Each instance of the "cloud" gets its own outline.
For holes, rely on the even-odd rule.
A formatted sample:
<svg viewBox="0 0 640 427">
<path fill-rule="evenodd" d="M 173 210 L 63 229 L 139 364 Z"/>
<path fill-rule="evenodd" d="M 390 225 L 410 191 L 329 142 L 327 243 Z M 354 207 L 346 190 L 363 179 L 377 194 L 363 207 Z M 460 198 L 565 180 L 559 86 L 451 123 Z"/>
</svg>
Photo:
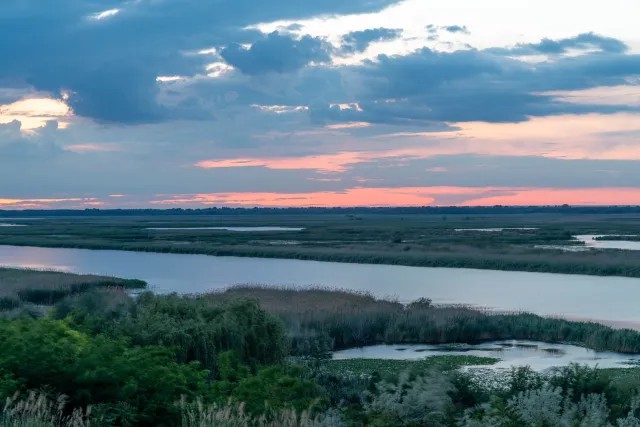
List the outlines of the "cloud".
<svg viewBox="0 0 640 427">
<path fill-rule="evenodd" d="M 630 48 L 623 42 L 617 39 L 599 35 L 591 32 L 592 33 L 583 33 L 573 37 L 556 40 L 545 38 L 538 43 L 521 43 L 512 48 L 493 48 L 489 49 L 492 53 L 517 56 L 524 56 L 544 54 L 545 55 L 560 55 L 568 53 L 571 50 L 587 50 L 594 49 L 606 53 L 620 54 L 625 52 Z"/>
<path fill-rule="evenodd" d="M 281 19 L 302 19 L 328 13 L 339 14 L 374 12 L 392 4 L 396 0 L 327 0 L 323 1 L 277 0 L 266 2 L 255 0 L 226 0 L 211 2 L 192 0 L 137 1 L 107 0 L 96 2 L 31 0 L 2 6 L 0 10 L 0 38 L 12 42 L 0 44 L 0 80 L 19 81 L 57 96 L 63 91 L 75 94 L 69 101 L 78 114 L 104 122 L 137 123 L 165 120 L 194 113 L 180 108 L 176 111 L 157 102 L 159 84 L 155 78 L 161 75 L 193 76 L 204 72 L 207 56 L 189 54 L 202 49 L 234 43 L 252 43 L 260 37 L 260 32 L 245 29 L 248 25 Z M 119 12 L 99 19 L 88 18 L 116 8 Z M 108 102 L 102 99 L 108 94 Z"/>
<path fill-rule="evenodd" d="M 369 46 L 371 44 L 375 42 L 390 41 L 395 40 L 401 37 L 403 32 L 401 29 L 377 28 L 351 32 L 342 37 L 341 54 L 346 55 L 364 52 Z"/>
<path fill-rule="evenodd" d="M 351 68 L 359 85 L 352 97 L 356 101 L 344 109 L 318 104 L 309 109 L 316 121 L 361 122 L 429 125 L 439 122 L 461 122 L 480 121 L 497 123 L 526 121 L 531 117 L 564 114 L 584 114 L 592 112 L 607 114 L 625 111 L 638 111 L 638 105 L 606 102 L 599 104 L 597 98 L 591 103 L 575 103 L 554 95 L 553 91 L 575 91 L 607 86 L 625 85 L 640 73 L 640 55 L 617 53 L 590 53 L 533 64 L 487 51 L 463 50 L 444 52 L 423 48 L 408 55 L 400 56 L 379 55 L 376 59 Z"/>
<path fill-rule="evenodd" d="M 57 155 L 64 152 L 58 143 L 58 122 L 54 120 L 47 121 L 44 127 L 38 128 L 31 133 L 25 134 L 21 129 L 22 126 L 20 121 L 15 120 L 6 124 L 0 124 L 0 160 L 12 162 L 17 159 L 46 158 Z"/>
<path fill-rule="evenodd" d="M 312 63 L 322 63 L 329 62 L 331 46 L 320 38 L 307 35 L 298 40 L 289 35 L 281 35 L 276 31 L 267 35 L 264 39 L 256 41 L 248 49 L 236 44 L 232 44 L 221 50 L 220 55 L 228 64 L 249 75 L 257 75 L 269 73 L 288 73 L 296 71 Z"/>
<path fill-rule="evenodd" d="M 453 25 L 451 26 L 447 26 L 443 27 L 444 30 L 451 33 L 455 33 L 470 34 L 470 32 L 466 26 Z"/>
</svg>

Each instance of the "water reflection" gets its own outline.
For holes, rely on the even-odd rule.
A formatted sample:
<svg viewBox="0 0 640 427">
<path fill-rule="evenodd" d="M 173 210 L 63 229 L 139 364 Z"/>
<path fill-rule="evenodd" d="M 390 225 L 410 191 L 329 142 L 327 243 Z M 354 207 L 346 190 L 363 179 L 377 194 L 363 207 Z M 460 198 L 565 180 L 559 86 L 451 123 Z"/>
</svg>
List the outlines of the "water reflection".
<svg viewBox="0 0 640 427">
<path fill-rule="evenodd" d="M 147 230 L 163 231 L 182 230 L 220 230 L 240 232 L 256 232 L 279 231 L 301 231 L 305 228 L 279 227 L 274 227 L 264 226 L 262 227 L 187 227 L 181 228 L 177 227 L 173 228 L 165 228 L 161 227 L 147 228 Z"/>
<path fill-rule="evenodd" d="M 531 231 L 534 230 L 538 230 L 538 228 L 463 228 L 461 229 L 454 229 L 454 231 L 459 232 L 471 231 L 492 232 L 499 232 L 513 230 L 527 230 Z"/>
<path fill-rule="evenodd" d="M 333 354 L 333 359 L 383 359 L 406 360 L 418 360 L 426 357 L 448 355 L 462 355 L 497 358 L 501 361 L 491 366 L 496 369 L 509 368 L 516 366 L 528 366 L 537 371 L 542 371 L 555 367 L 562 367 L 574 363 L 596 367 L 609 368 L 635 367 L 640 361 L 640 355 L 631 355 L 609 352 L 600 352 L 576 346 L 560 344 L 552 344 L 540 342 L 511 340 L 513 341 L 499 341 L 476 345 L 459 344 L 449 345 L 382 345 L 338 351 Z"/>
<path fill-rule="evenodd" d="M 302 287 L 312 285 L 367 291 L 379 296 L 396 295 L 400 301 L 407 302 L 428 296 L 437 304 L 467 304 L 496 310 L 533 312 L 542 315 L 556 315 L 608 323 L 633 324 L 640 320 L 637 302 L 640 298 L 640 279 L 522 272 L 336 263 L 311 261 L 256 258 L 246 258 L 116 251 L 0 246 L 0 266 L 36 266 L 88 274 L 97 274 L 146 280 L 157 292 L 197 293 L 241 283 Z"/>
<path fill-rule="evenodd" d="M 606 235 L 579 235 L 574 237 L 580 241 L 584 242 L 585 246 L 589 248 L 602 249 L 638 250 L 640 250 L 640 241 L 610 240 L 595 240 Z M 619 235 L 615 237 L 638 237 L 635 235 Z"/>
</svg>

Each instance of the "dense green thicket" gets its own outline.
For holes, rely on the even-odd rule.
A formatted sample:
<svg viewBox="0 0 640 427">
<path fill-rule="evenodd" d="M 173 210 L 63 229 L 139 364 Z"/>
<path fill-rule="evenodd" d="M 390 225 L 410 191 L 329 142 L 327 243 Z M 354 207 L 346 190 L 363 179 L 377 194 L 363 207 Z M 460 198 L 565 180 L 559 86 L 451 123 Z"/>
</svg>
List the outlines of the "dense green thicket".
<svg viewBox="0 0 640 427">
<path fill-rule="evenodd" d="M 40 319 L 22 318 L 0 321 L 0 397 L 6 397 L 16 390 L 24 392 L 45 387 L 48 393 L 61 393 L 67 396 L 69 410 L 92 406 L 93 415 L 112 420 L 111 425 L 169 426 L 178 424 L 182 412 L 176 404 L 182 397 L 188 400 L 200 399 L 208 404 L 224 405 L 229 401 L 244 402 L 243 410 L 250 416 L 287 408 L 298 411 L 323 409 L 319 387 L 314 383 L 304 379 L 302 371 L 283 363 L 288 350 L 287 341 L 281 321 L 261 309 L 256 300 L 242 298 L 214 305 L 198 299 L 143 294 L 135 301 L 122 292 L 105 290 L 91 292 L 60 302 L 51 315 Z"/>
<path fill-rule="evenodd" d="M 238 298 L 213 305 L 203 298 L 185 298 L 175 295 L 157 296 L 149 292 L 141 294 L 135 301 L 116 292 L 86 294 L 57 305 L 53 316 L 61 319 L 66 318 L 78 329 L 91 334 L 103 334 L 115 339 L 124 338 L 133 346 L 157 345 L 176 349 L 177 362 L 184 363 L 197 361 L 206 369 L 217 371 L 218 367 L 217 354 L 233 350 L 239 357 L 241 361 L 254 369 L 258 366 L 281 363 L 288 353 L 288 344 L 284 327 L 280 320 L 261 309 L 256 299 Z"/>
<path fill-rule="evenodd" d="M 154 346 L 142 347 L 128 347 L 125 342 L 100 336 L 92 337 L 72 329 L 63 322 L 47 319 L 34 320 L 21 319 L 10 321 L 0 321 L 0 340 L 3 344 L 0 354 L 0 369 L 11 373 L 25 389 L 36 389 L 46 386 L 69 397 L 70 404 L 74 407 L 81 407 L 93 404 L 103 404 L 106 411 L 117 413 L 128 408 L 135 412 L 135 420 L 142 425 L 157 425 L 178 416 L 178 412 L 173 403 L 181 394 L 192 395 L 202 392 L 206 387 L 207 372 L 200 369 L 198 364 L 179 364 L 170 348 Z"/>
<path fill-rule="evenodd" d="M 425 298 L 408 305 L 345 291 L 276 289 L 237 287 L 225 292 L 195 297 L 156 296 L 146 292 L 134 300 L 120 290 L 96 290 L 60 301 L 48 316 L 36 319 L 26 317 L 0 320 L 0 398 L 14 396 L 0 412 L 0 426 L 32 427 L 139 426 L 229 427 L 458 426 L 462 427 L 491 426 L 638 426 L 640 369 L 628 369 L 636 375 L 624 375 L 574 366 L 544 377 L 527 369 L 518 369 L 495 380 L 478 378 L 472 371 L 458 371 L 459 366 L 489 364 L 494 360 L 451 356 L 389 367 L 388 363 L 369 363 L 366 370 L 348 368 L 355 363 L 326 360 L 328 349 L 381 342 L 473 342 L 505 338 L 579 342 L 592 346 L 638 352 L 638 333 L 595 325 L 542 318 L 529 315 L 488 315 L 461 307 L 435 307 Z M 297 366 L 285 357 L 291 353 L 304 356 Z"/>
</svg>

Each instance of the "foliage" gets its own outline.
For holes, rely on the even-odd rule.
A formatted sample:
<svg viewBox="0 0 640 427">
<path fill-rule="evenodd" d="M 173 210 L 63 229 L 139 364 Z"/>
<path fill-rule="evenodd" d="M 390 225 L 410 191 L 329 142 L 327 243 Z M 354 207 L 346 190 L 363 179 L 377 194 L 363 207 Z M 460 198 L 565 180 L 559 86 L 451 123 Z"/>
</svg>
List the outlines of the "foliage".
<svg viewBox="0 0 640 427">
<path fill-rule="evenodd" d="M 520 339 L 559 343 L 571 343 L 595 349 L 631 353 L 640 353 L 640 333 L 631 330 L 613 329 L 596 323 L 576 322 L 527 314 L 500 314 L 486 313 L 460 306 L 433 306 L 422 300 L 406 306 L 394 300 L 376 298 L 370 294 L 318 288 L 296 289 L 253 286 L 237 286 L 220 293 L 215 293 L 202 297 L 212 301 L 226 301 L 241 297 L 256 297 L 267 311 L 281 318 L 285 325 L 291 341 L 292 355 L 318 354 L 331 350 L 385 343 L 390 344 L 418 343 L 423 344 L 463 343 L 471 344 L 497 340 Z"/>
<path fill-rule="evenodd" d="M 282 362 L 288 351 L 285 330 L 280 320 L 262 310 L 255 299 L 241 298 L 230 301 L 217 302 L 204 298 L 185 298 L 174 295 L 159 296 L 148 293 L 141 294 L 135 302 L 119 300 L 109 293 L 94 293 L 79 297 L 70 307 L 66 303 L 56 309 L 58 318 L 68 316 L 73 324 L 91 334 L 103 333 L 114 338 L 127 338 L 131 344 L 140 346 L 157 345 L 175 349 L 178 363 L 198 361 L 216 377 L 218 368 L 217 354 L 231 350 L 240 356 L 242 362 L 255 370 L 257 366 Z"/>
<path fill-rule="evenodd" d="M 431 374 L 412 377 L 406 373 L 402 373 L 396 382 L 390 382 L 382 381 L 376 384 L 376 391 L 370 399 L 366 406 L 369 411 L 382 414 L 388 418 L 389 425 L 420 426 L 431 426 L 435 427 L 444 426 L 449 412 L 453 405 L 449 394 L 455 390 L 448 378 L 441 374 Z"/>
<path fill-rule="evenodd" d="M 50 315 L 36 319 L 25 317 L 0 320 L 0 395 L 13 396 L 0 416 L 0 426 L 40 427 L 135 426 L 309 427 L 352 426 L 433 426 L 638 427 L 640 369 L 602 370 L 573 365 L 540 375 L 525 366 L 501 373 L 493 380 L 476 365 L 492 365 L 496 359 L 448 355 L 415 360 L 332 360 L 326 357 L 333 348 L 380 342 L 481 342 L 485 340 L 511 338 L 579 342 L 592 346 L 632 352 L 640 348 L 638 332 L 610 329 L 599 325 L 540 318 L 532 315 L 491 315 L 461 307 L 438 307 L 424 299 L 405 306 L 394 300 L 376 298 L 370 295 L 324 289 L 292 290 L 244 286 L 209 295 L 183 297 L 145 293 L 134 300 L 120 290 L 107 289 L 90 291 L 58 302 Z M 297 366 L 286 358 L 290 350 L 296 355 Z"/>
<path fill-rule="evenodd" d="M 197 363 L 177 364 L 171 349 L 153 346 L 128 348 L 122 341 L 116 341 L 100 336 L 93 337 L 71 329 L 64 322 L 46 319 L 37 320 L 22 319 L 11 321 L 0 321 L 0 340 L 3 344 L 3 350 L 0 354 L 0 368 L 11 373 L 22 380 L 25 388 L 34 389 L 47 385 L 57 392 L 69 396 L 69 403 L 73 408 L 84 407 L 91 404 L 115 405 L 124 402 L 136 408 L 138 425 L 160 425 L 178 417 L 178 412 L 173 403 L 181 394 L 190 395 L 204 393 L 208 372 L 200 369 Z"/>
</svg>

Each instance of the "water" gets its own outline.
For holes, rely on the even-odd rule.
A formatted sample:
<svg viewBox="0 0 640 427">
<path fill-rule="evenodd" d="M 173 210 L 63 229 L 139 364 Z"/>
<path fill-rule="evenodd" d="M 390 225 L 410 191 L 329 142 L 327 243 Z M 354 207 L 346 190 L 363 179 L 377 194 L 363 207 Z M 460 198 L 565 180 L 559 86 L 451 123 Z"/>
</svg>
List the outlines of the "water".
<svg viewBox="0 0 640 427">
<path fill-rule="evenodd" d="M 576 346 L 559 344 L 551 344 L 540 342 L 511 340 L 491 342 L 478 345 L 460 345 L 456 346 L 448 345 L 382 345 L 351 349 L 334 352 L 333 359 L 378 359 L 415 360 L 433 356 L 452 355 L 462 355 L 497 358 L 501 360 L 490 367 L 497 369 L 510 368 L 516 366 L 528 366 L 537 371 L 544 371 L 554 367 L 562 367 L 574 363 L 602 368 L 616 368 L 635 367 L 640 361 L 640 355 L 631 355 L 609 352 L 600 352 Z"/>
<path fill-rule="evenodd" d="M 145 280 L 158 292 L 197 293 L 241 283 L 299 286 L 317 285 L 367 291 L 379 296 L 395 295 L 404 303 L 424 296 L 443 304 L 464 304 L 506 311 L 525 311 L 545 315 L 558 315 L 579 320 L 593 320 L 616 326 L 640 327 L 640 313 L 637 302 L 640 298 L 640 279 L 626 278 L 483 270 L 336 263 L 294 260 L 227 257 L 116 251 L 97 251 L 73 249 L 0 246 L 0 266 L 7 266 L 57 270 L 89 274 L 100 274 Z"/>
<path fill-rule="evenodd" d="M 22 227 L 26 225 L 17 224 L 5 223 L 4 223 L 0 223 L 0 227 Z"/>
<path fill-rule="evenodd" d="M 492 232 L 501 232 L 507 230 L 530 230 L 528 231 L 534 230 L 538 230 L 538 228 L 464 228 L 462 229 L 454 229 L 454 231 L 459 232 L 471 231 Z"/>
<path fill-rule="evenodd" d="M 584 242 L 586 247 L 590 248 L 601 249 L 609 249 L 632 250 L 640 250 L 640 241 L 632 241 L 614 240 L 610 241 L 602 240 L 595 240 L 595 238 L 602 237 L 605 235 L 579 235 L 574 237 L 580 241 Z M 620 236 L 623 237 L 636 237 L 635 236 L 628 235 L 630 236 Z"/>
<path fill-rule="evenodd" d="M 194 227 L 174 228 L 166 227 L 168 228 L 159 227 L 151 228 L 147 228 L 147 230 L 163 231 L 184 230 L 220 230 L 240 232 L 257 232 L 280 231 L 301 231 L 305 228 L 281 227 L 276 227 L 262 226 L 260 227 Z"/>
</svg>

